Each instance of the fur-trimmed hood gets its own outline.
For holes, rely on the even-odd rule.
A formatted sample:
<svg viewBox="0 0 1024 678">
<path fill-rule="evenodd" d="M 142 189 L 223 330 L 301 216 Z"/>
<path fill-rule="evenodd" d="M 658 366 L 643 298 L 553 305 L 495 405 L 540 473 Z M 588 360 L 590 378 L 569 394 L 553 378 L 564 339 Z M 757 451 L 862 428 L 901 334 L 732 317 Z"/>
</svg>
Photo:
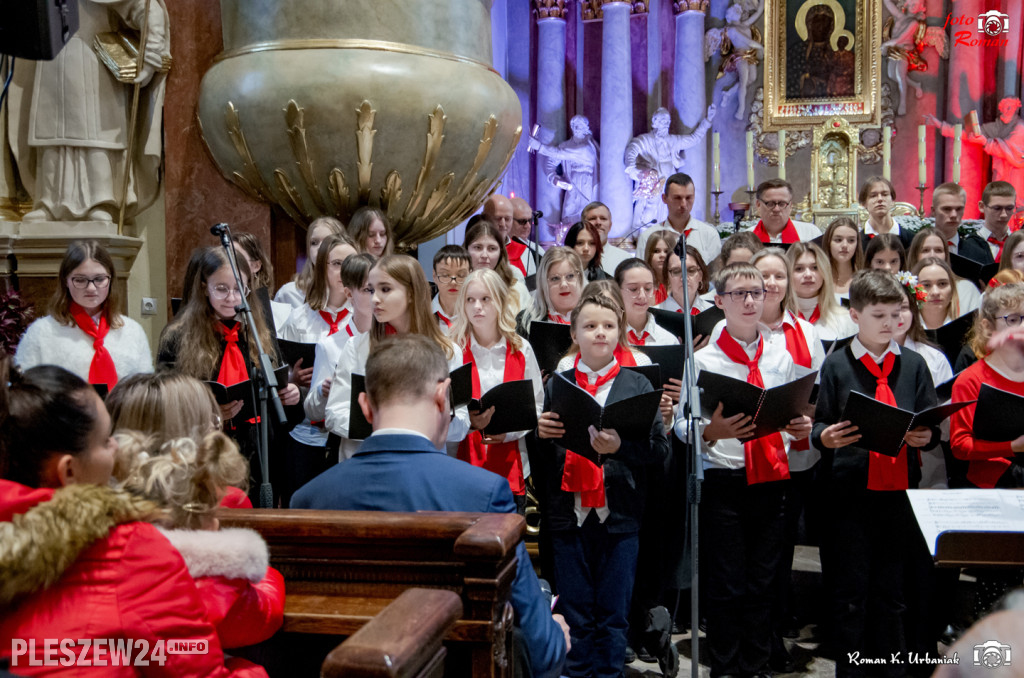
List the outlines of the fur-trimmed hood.
<svg viewBox="0 0 1024 678">
<path fill-rule="evenodd" d="M 229 528 L 216 531 L 175 529 L 160 529 L 182 556 L 193 578 L 220 576 L 229 579 L 246 579 L 254 583 L 261 581 L 266 574 L 269 563 L 269 556 L 266 544 L 260 535 L 253 530 L 244 528 Z"/>
<path fill-rule="evenodd" d="M 7 606 L 18 598 L 49 587 L 57 581 L 87 547 L 109 535 L 111 529 L 121 524 L 150 518 L 155 515 L 155 506 L 150 502 L 122 491 L 94 485 L 71 485 L 52 492 L 31 489 L 9 481 L 0 481 L 0 515 L 9 515 L 11 520 L 0 522 L 0 607 Z"/>
</svg>

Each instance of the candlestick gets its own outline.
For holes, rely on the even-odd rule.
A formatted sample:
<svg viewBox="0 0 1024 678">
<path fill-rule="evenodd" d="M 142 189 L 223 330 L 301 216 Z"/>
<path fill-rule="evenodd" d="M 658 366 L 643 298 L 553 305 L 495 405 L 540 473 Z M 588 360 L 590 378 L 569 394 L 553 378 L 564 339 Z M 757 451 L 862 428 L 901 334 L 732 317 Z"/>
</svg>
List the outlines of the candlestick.
<svg viewBox="0 0 1024 678">
<path fill-rule="evenodd" d="M 887 180 L 891 180 L 891 144 L 892 128 L 887 125 L 882 129 L 883 148 L 882 152 L 883 156 L 883 177 Z"/>
<path fill-rule="evenodd" d="M 920 194 L 919 208 L 918 213 L 919 217 L 923 218 L 925 213 L 924 212 L 924 194 L 928 187 L 922 182 L 916 187 Z"/>
<path fill-rule="evenodd" d="M 724 192 L 717 189 L 711 192 L 714 197 L 714 202 L 713 225 L 717 226 L 720 222 L 719 201 L 720 195 Z"/>
<path fill-rule="evenodd" d="M 778 148 L 778 163 L 779 169 L 777 178 L 785 180 L 786 176 L 785 162 L 786 158 L 786 134 L 785 130 L 780 130 L 777 132 Z"/>
<path fill-rule="evenodd" d="M 754 188 L 754 152 L 753 131 L 746 131 L 747 173 L 747 193 L 753 192 Z"/>
<path fill-rule="evenodd" d="M 926 163 L 926 125 L 919 125 L 918 130 L 918 144 L 919 166 L 919 185 L 925 185 L 927 180 Z"/>
<path fill-rule="evenodd" d="M 712 140 L 713 144 L 713 187 L 714 191 L 719 191 L 720 187 L 720 137 L 718 132 L 713 132 Z"/>
<path fill-rule="evenodd" d="M 954 126 L 953 170 L 952 179 L 953 183 L 959 183 L 960 177 L 960 166 L 962 143 L 962 135 L 963 125 L 959 123 Z"/>
</svg>

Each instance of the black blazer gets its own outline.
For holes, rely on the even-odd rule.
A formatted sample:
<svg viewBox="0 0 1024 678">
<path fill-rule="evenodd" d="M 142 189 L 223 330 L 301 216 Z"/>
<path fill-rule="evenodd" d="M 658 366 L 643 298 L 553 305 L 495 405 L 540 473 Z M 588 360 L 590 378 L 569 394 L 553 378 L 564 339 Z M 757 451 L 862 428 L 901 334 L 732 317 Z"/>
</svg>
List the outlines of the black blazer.
<svg viewBox="0 0 1024 678">
<path fill-rule="evenodd" d="M 960 236 L 958 244 L 958 254 L 973 261 L 983 264 L 990 264 L 995 262 L 991 252 L 991 249 L 986 241 L 976 234 L 971 234 L 967 236 Z"/>
<path fill-rule="evenodd" d="M 611 512 L 604 523 L 610 533 L 629 533 L 639 531 L 644 505 L 648 473 L 662 473 L 670 449 L 659 411 L 652 422 L 649 440 L 639 441 L 623 440 L 619 451 L 607 457 L 603 465 L 607 505 Z M 541 504 L 548 509 L 544 518 L 550 530 L 561 531 L 575 529 L 577 525 L 574 509 L 574 493 L 560 490 L 566 450 L 555 441 L 537 438 L 538 450 L 553 461 L 548 472 L 540 481 L 538 489 L 545 497 Z M 650 382 L 639 373 L 623 370 L 615 378 L 606 403 L 611 403 L 653 390 Z M 551 411 L 551 386 L 550 380 L 545 389 L 544 411 Z M 562 373 L 566 378 L 575 381 L 574 370 L 568 370 Z"/>
<path fill-rule="evenodd" d="M 909 232 L 907 229 L 901 228 L 897 236 L 906 251 L 909 251 L 914 234 Z M 862 249 L 866 250 L 873 236 L 862 231 L 861 232 Z"/>
</svg>

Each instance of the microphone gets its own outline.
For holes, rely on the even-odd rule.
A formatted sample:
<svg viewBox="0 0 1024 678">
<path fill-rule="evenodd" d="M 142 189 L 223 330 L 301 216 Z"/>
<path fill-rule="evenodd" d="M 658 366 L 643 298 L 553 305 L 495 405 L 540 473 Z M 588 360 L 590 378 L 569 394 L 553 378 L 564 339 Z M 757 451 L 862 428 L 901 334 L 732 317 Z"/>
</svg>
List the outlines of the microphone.
<svg viewBox="0 0 1024 678">
<path fill-rule="evenodd" d="M 532 214 L 532 220 L 534 224 L 537 224 L 542 217 L 543 219 L 544 213 L 539 210 L 535 210 Z"/>
<path fill-rule="evenodd" d="M 222 222 L 212 226 L 210 229 L 211 234 L 217 236 L 223 236 L 227 231 L 228 227 L 227 223 Z"/>
</svg>

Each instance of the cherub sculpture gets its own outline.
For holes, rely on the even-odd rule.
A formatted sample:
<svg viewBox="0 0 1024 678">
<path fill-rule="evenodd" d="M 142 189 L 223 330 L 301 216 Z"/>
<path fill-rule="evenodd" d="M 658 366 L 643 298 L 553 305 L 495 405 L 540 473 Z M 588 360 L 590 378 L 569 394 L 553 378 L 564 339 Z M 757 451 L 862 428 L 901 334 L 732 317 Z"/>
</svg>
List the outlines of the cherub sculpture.
<svg viewBox="0 0 1024 678">
<path fill-rule="evenodd" d="M 719 68 L 718 78 L 724 77 L 735 78 L 734 82 L 723 89 L 723 98 L 735 95 L 737 99 L 736 120 L 744 120 L 746 112 L 748 87 L 757 78 L 757 68 L 764 55 L 764 49 L 759 32 L 753 26 L 763 12 L 765 0 L 758 0 L 752 11 L 749 11 L 744 0 L 736 0 L 726 11 L 726 26 L 721 28 L 712 28 L 706 32 L 704 42 L 705 63 L 715 53 L 719 51 L 724 58 Z"/>
<path fill-rule="evenodd" d="M 887 71 L 890 78 L 896 81 L 899 93 L 898 115 L 904 115 L 906 111 L 906 89 L 908 85 L 914 88 L 918 99 L 923 96 L 922 85 L 909 75 L 911 71 L 926 71 L 928 66 L 923 54 L 926 47 L 930 46 L 936 49 L 942 58 L 948 58 L 948 43 L 943 27 L 930 27 L 926 25 L 925 0 L 882 0 L 892 16 L 886 23 L 882 33 L 885 40 L 881 46 L 882 54 L 887 60 Z"/>
</svg>

